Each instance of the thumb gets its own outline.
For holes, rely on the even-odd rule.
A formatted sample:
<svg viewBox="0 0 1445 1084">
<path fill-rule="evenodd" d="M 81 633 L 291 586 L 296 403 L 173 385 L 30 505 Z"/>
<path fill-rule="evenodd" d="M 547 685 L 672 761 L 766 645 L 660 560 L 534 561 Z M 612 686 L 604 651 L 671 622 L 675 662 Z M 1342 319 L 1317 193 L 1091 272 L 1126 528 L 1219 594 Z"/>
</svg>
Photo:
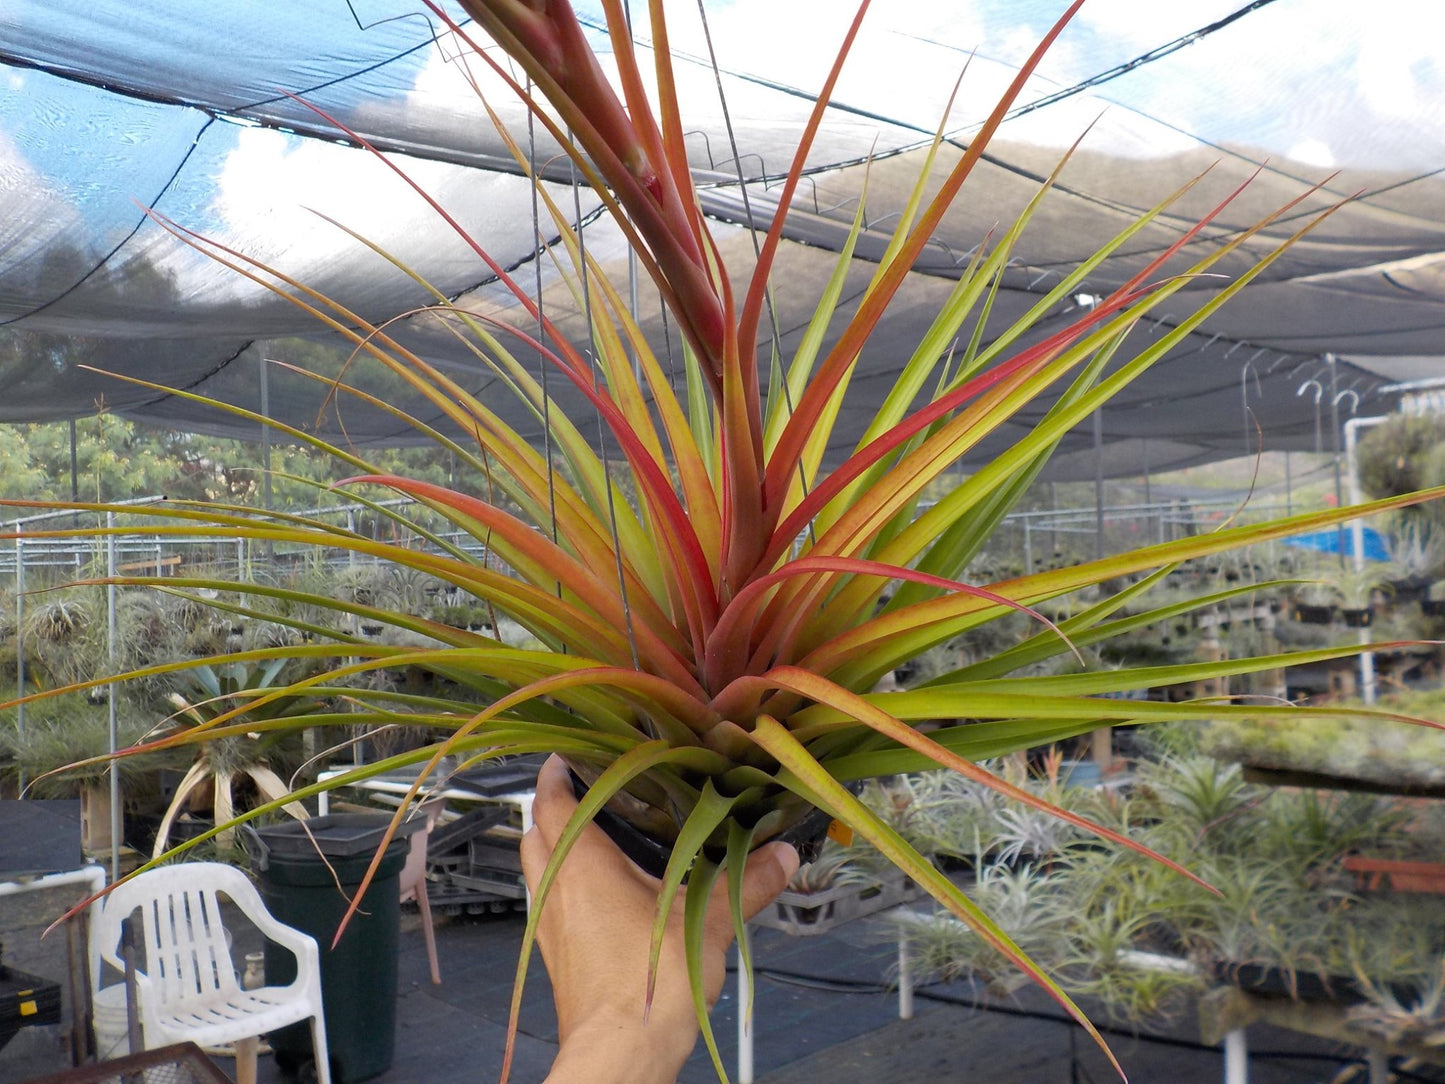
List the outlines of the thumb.
<svg viewBox="0 0 1445 1084">
<path fill-rule="evenodd" d="M 799 868 L 800 860 L 796 849 L 788 843 L 774 840 L 749 855 L 744 871 L 741 896 L 744 920 L 750 919 L 774 900 L 787 885 Z"/>
</svg>

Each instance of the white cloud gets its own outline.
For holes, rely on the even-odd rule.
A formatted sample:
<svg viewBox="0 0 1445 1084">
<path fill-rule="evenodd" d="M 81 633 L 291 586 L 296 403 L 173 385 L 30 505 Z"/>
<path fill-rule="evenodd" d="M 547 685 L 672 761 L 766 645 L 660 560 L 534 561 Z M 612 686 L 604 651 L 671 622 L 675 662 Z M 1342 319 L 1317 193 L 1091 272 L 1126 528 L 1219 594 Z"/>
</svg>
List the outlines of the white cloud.
<svg viewBox="0 0 1445 1084">
<path fill-rule="evenodd" d="M 1334 166 L 1335 162 L 1333 153 L 1328 145 L 1319 139 L 1306 139 L 1294 145 L 1287 153 L 1287 157 L 1293 160 L 1304 164 L 1327 168 Z"/>
</svg>

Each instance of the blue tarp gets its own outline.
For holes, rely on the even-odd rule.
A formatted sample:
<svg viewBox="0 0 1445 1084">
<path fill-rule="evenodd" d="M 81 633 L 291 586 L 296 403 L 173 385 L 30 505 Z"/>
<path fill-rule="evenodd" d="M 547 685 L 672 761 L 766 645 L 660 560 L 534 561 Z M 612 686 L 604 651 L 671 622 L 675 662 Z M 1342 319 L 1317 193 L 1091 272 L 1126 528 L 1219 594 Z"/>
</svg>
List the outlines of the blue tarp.
<svg viewBox="0 0 1445 1084">
<path fill-rule="evenodd" d="M 1304 534 L 1285 539 L 1285 544 L 1314 550 L 1318 552 L 1334 554 L 1340 553 L 1342 544 L 1344 554 L 1354 556 L 1354 531 L 1347 526 L 1342 529 L 1331 529 Z M 1364 527 L 1361 531 L 1363 555 L 1367 560 L 1388 561 L 1390 556 L 1385 537 L 1375 529 Z"/>
</svg>

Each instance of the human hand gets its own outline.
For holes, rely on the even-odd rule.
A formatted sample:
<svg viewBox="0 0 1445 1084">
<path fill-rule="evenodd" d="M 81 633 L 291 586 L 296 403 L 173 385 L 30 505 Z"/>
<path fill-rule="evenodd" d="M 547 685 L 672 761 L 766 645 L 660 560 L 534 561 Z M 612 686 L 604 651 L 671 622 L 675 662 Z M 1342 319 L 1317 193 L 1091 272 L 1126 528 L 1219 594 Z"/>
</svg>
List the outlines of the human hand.
<svg viewBox="0 0 1445 1084">
<path fill-rule="evenodd" d="M 672 1084 L 695 1044 L 698 1033 L 683 945 L 683 894 L 679 892 L 666 927 L 651 1010 L 645 1007 L 651 937 L 661 882 L 640 870 L 598 827 L 589 824 L 566 857 L 552 885 L 538 921 L 538 940 L 553 987 L 561 1048 L 547 1080 L 551 1084 L 585 1081 L 589 1084 Z M 565 762 L 553 755 L 539 772 L 532 827 L 521 843 L 521 858 L 527 885 L 534 892 L 561 833 L 577 806 Z M 745 868 L 742 893 L 744 918 L 750 918 L 774 899 L 795 873 L 800 862 L 793 846 L 775 841 L 752 852 Z M 708 1006 L 715 1004 L 726 977 L 726 954 L 734 936 L 725 877 L 720 877 L 713 890 L 704 935 L 703 970 Z"/>
</svg>

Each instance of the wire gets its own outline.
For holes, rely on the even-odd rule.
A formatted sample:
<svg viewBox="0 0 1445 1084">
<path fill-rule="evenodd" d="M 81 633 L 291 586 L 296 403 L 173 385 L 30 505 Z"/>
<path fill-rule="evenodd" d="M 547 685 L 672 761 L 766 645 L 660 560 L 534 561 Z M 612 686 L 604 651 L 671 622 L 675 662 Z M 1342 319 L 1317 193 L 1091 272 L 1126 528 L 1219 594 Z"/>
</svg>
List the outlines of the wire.
<svg viewBox="0 0 1445 1084">
<path fill-rule="evenodd" d="M 1274 0 L 1252 0 L 1254 1 L 1215 22 L 1193 31 L 1064 89 L 1013 109 L 1007 114 L 1006 119 L 1014 119 L 1110 81 L 1189 46 L 1274 2 Z"/>
</svg>

